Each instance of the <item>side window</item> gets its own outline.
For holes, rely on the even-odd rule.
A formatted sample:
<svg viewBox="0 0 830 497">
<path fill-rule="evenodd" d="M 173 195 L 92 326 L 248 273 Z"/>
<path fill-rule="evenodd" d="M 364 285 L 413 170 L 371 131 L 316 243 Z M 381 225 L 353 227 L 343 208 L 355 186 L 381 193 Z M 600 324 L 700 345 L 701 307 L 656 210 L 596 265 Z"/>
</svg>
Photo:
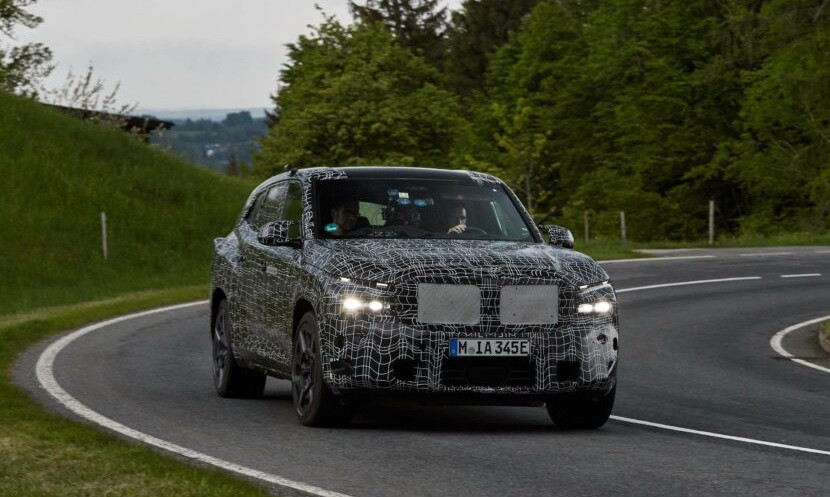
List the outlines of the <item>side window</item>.
<svg viewBox="0 0 830 497">
<path fill-rule="evenodd" d="M 289 233 L 290 238 L 301 238 L 301 227 L 303 208 L 303 193 L 301 183 L 291 180 L 288 184 L 283 213 L 281 219 L 285 220 L 296 221 L 296 224 L 291 227 Z"/>
<path fill-rule="evenodd" d="M 253 225 L 253 220 L 255 216 L 257 211 L 260 209 L 262 204 L 267 196 L 267 192 L 261 192 L 257 197 L 251 207 L 246 214 L 245 219 L 248 223 Z"/>
<path fill-rule="evenodd" d="M 285 183 L 280 183 L 270 188 L 262 200 L 261 205 L 259 199 L 252 212 L 250 221 L 254 229 L 259 230 L 265 224 L 269 222 L 279 220 L 282 212 L 282 208 L 283 200 L 285 195 L 286 187 Z"/>
</svg>

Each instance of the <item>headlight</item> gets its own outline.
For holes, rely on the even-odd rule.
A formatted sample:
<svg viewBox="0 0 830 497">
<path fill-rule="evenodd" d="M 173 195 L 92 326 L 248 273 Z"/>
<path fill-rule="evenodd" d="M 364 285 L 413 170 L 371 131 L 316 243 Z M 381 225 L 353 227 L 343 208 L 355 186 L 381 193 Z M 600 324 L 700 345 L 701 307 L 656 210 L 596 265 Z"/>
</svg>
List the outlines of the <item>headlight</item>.
<svg viewBox="0 0 830 497">
<path fill-rule="evenodd" d="M 609 302 L 604 300 L 600 300 L 592 303 L 587 303 L 579 304 L 577 309 L 578 313 L 583 314 L 596 314 L 605 315 L 610 314 L 614 306 Z"/>
<path fill-rule="evenodd" d="M 343 312 L 353 314 L 359 312 L 368 310 L 369 312 L 378 313 L 386 309 L 389 309 L 389 304 L 377 299 L 366 299 L 366 300 L 355 297 L 345 297 L 341 303 Z"/>
</svg>

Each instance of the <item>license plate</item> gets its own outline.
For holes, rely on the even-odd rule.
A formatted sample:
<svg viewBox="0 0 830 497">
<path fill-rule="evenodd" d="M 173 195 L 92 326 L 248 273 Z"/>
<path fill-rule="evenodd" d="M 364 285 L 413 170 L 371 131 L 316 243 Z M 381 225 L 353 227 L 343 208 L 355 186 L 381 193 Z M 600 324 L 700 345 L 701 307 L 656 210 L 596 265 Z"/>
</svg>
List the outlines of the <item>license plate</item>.
<svg viewBox="0 0 830 497">
<path fill-rule="evenodd" d="M 450 340 L 450 357 L 471 356 L 479 356 L 484 357 L 491 356 L 528 356 L 530 352 L 529 340 L 513 339 L 458 339 L 454 338 Z"/>
</svg>

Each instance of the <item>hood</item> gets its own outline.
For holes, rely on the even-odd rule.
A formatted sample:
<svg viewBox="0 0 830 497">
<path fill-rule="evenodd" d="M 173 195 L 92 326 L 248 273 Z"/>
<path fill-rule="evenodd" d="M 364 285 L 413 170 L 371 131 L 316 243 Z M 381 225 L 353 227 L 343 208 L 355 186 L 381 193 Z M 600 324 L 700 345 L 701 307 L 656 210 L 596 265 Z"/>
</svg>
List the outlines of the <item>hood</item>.
<svg viewBox="0 0 830 497">
<path fill-rule="evenodd" d="M 597 283 L 608 279 L 607 273 L 591 258 L 579 252 L 539 243 L 480 240 L 418 240 L 368 240 L 364 239 L 330 240 L 316 240 L 306 245 L 306 261 L 333 276 L 346 277 L 361 281 L 384 282 L 395 282 L 409 274 L 427 274 L 431 272 L 494 270 L 504 274 L 518 275 L 522 274 L 533 275 L 534 270 L 540 275 L 553 273 L 556 278 L 574 286 Z"/>
</svg>

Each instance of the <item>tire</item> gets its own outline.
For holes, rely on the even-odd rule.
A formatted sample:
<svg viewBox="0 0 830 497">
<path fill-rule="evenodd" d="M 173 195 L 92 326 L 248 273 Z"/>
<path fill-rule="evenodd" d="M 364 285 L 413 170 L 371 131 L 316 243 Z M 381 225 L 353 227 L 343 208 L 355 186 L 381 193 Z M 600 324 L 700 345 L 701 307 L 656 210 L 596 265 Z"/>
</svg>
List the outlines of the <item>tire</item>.
<svg viewBox="0 0 830 497">
<path fill-rule="evenodd" d="M 295 330 L 292 360 L 292 376 L 291 381 L 292 401 L 300 423 L 306 426 L 343 426 L 349 423 L 353 415 L 353 411 L 349 406 L 342 403 L 338 397 L 334 395 L 323 380 L 319 333 L 315 315 L 309 311 L 304 314 Z"/>
<path fill-rule="evenodd" d="M 612 412 L 616 390 L 616 386 L 609 391 L 594 391 L 567 393 L 555 395 L 549 398 L 545 405 L 552 421 L 561 429 L 597 429 L 606 423 Z"/>
<path fill-rule="evenodd" d="M 230 398 L 258 398 L 262 396 L 266 380 L 266 374 L 240 366 L 235 360 L 231 343 L 232 324 L 227 311 L 227 300 L 223 299 L 219 304 L 213 321 L 211 329 L 213 358 L 213 372 L 214 386 L 219 396 Z"/>
</svg>

